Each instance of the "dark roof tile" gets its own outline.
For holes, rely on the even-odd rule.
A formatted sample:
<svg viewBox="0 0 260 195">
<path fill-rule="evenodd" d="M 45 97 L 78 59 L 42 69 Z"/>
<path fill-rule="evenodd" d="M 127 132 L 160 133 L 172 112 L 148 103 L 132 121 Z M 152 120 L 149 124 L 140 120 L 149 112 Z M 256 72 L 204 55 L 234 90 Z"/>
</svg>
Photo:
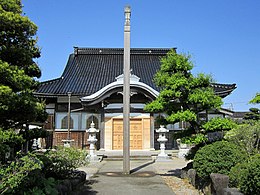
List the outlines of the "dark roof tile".
<svg viewBox="0 0 260 195">
<path fill-rule="evenodd" d="M 123 48 L 75 48 L 73 54 L 70 54 L 67 64 L 61 77 L 59 78 L 47 81 L 41 83 L 40 87 L 35 94 L 41 96 L 65 95 L 69 92 L 71 92 L 75 95 L 84 96 L 92 94 L 109 84 L 115 81 L 115 78 L 123 73 L 123 55 L 124 51 Z M 165 56 L 171 49 L 155 48 L 147 48 L 143 49 L 139 48 L 131 49 L 131 56 L 130 61 L 132 72 L 136 76 L 140 77 L 140 81 L 159 91 L 153 82 L 153 77 L 160 67 L 160 61 L 161 57 Z M 222 97 L 224 97 L 232 92 L 236 87 L 234 83 L 233 85 L 211 83 L 216 93 Z"/>
</svg>

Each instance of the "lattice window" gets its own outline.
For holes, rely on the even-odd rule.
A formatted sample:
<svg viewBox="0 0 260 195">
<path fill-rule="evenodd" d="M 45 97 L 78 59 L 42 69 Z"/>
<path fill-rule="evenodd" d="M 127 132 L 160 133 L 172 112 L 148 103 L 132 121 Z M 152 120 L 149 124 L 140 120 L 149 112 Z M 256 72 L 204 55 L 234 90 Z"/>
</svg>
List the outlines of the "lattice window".
<svg viewBox="0 0 260 195">
<path fill-rule="evenodd" d="M 66 116 L 62 119 L 61 124 L 61 129 L 68 129 L 68 117 Z M 73 129 L 74 127 L 74 122 L 71 116 L 70 119 L 70 129 Z"/>
</svg>

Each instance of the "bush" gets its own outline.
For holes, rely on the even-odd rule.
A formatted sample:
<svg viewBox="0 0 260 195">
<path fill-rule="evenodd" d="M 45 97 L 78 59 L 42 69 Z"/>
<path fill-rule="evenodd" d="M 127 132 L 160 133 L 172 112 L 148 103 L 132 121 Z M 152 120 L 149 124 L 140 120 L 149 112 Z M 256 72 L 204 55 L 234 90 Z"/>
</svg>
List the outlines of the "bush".
<svg viewBox="0 0 260 195">
<path fill-rule="evenodd" d="M 27 187 L 23 187 L 28 179 L 30 174 L 35 171 L 40 170 L 42 167 L 42 162 L 37 159 L 35 155 L 31 154 L 22 157 L 13 162 L 8 166 L 4 167 L 4 166 L 0 167 L 0 177 L 1 181 L 0 190 L 0 194 L 14 194 L 22 191 Z"/>
<path fill-rule="evenodd" d="M 245 172 L 247 169 L 248 163 L 246 162 L 242 163 L 239 163 L 233 167 L 231 168 L 229 176 L 229 187 L 233 187 L 238 188 L 239 184 L 239 183 L 241 180 L 241 176 L 245 174 Z"/>
<path fill-rule="evenodd" d="M 64 147 L 59 147 L 56 151 L 51 150 L 45 153 L 45 155 L 39 155 L 39 158 L 43 161 L 45 168 L 46 175 L 49 177 L 53 177 L 59 179 L 63 179 L 68 178 L 69 174 L 68 173 L 81 166 L 86 165 L 87 162 L 85 160 L 86 156 L 86 152 L 82 150 L 78 150 L 78 149 L 72 147 L 68 148 Z"/>
<path fill-rule="evenodd" d="M 231 169 L 230 176 L 231 184 L 236 185 L 234 186 L 239 187 L 242 192 L 247 195 L 256 194 L 260 194 L 260 154 L 257 154 L 251 158 L 248 162 L 241 164 L 240 164 L 236 166 Z"/>
<path fill-rule="evenodd" d="M 193 134 L 195 135 L 188 136 L 181 138 L 181 143 L 193 145 L 202 144 L 200 143 L 205 143 L 207 140 L 206 136 L 203 134 L 199 133 L 197 134 Z"/>
<path fill-rule="evenodd" d="M 87 154 L 83 151 L 72 148 L 60 148 L 55 151 L 50 151 L 46 153 L 28 154 L 24 156 L 18 155 L 18 158 L 9 165 L 0 165 L 0 194 L 59 194 L 55 187 L 57 183 L 57 180 L 73 177 L 75 176 L 75 174 L 71 174 L 74 169 L 82 165 L 86 164 L 85 158 Z"/>
<path fill-rule="evenodd" d="M 246 123 L 238 126 L 235 128 L 227 132 L 224 138 L 230 142 L 231 142 L 240 147 L 240 149 L 245 151 L 250 155 L 260 152 L 260 121 L 250 121 Z"/>
<path fill-rule="evenodd" d="M 7 159 L 6 158 L 6 153 L 10 153 L 12 149 L 13 148 L 17 145 L 18 145 L 22 144 L 25 140 L 23 139 L 21 135 L 19 135 L 12 129 L 5 130 L 1 128 L 0 129 L 0 164 L 5 164 Z"/>
<path fill-rule="evenodd" d="M 228 118 L 224 118 L 216 117 L 217 118 L 213 118 L 208 121 L 208 122 L 203 125 L 203 129 L 204 128 L 206 132 L 219 131 L 225 130 L 229 130 L 236 127 L 238 125 L 235 122 Z"/>
<path fill-rule="evenodd" d="M 212 144 L 202 147 L 196 154 L 194 158 L 193 164 L 194 168 L 197 172 L 199 177 L 204 180 L 209 180 L 209 175 L 212 173 L 217 173 L 229 175 L 230 169 L 236 165 L 238 163 L 244 162 L 246 158 L 246 154 L 233 144 L 225 141 L 219 141 Z"/>
</svg>

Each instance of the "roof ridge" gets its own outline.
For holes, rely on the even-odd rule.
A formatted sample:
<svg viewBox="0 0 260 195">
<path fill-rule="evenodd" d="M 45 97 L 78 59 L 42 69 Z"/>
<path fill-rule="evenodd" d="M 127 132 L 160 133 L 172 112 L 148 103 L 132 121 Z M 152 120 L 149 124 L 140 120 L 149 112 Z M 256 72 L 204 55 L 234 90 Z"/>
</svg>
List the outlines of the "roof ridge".
<svg viewBox="0 0 260 195">
<path fill-rule="evenodd" d="M 102 47 L 98 48 L 88 47 L 74 47 L 74 53 L 75 55 L 86 54 L 123 54 L 124 52 L 124 48 L 106 48 Z M 131 55 L 132 54 L 165 54 L 171 50 L 172 49 L 176 50 L 176 48 L 130 48 Z"/>
<path fill-rule="evenodd" d="M 221 87 L 228 87 L 226 86 L 231 87 L 235 87 L 236 89 L 236 84 L 235 83 L 231 84 L 221 83 L 211 83 L 209 84 Z"/>
</svg>

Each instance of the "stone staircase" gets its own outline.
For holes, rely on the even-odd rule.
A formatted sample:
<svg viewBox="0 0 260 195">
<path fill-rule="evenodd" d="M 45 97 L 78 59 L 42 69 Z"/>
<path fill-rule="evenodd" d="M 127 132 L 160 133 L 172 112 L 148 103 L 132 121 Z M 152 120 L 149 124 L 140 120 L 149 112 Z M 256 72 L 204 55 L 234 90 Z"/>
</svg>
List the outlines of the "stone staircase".
<svg viewBox="0 0 260 195">
<path fill-rule="evenodd" d="M 131 150 L 130 153 L 130 160 L 155 160 L 158 155 L 160 151 L 159 150 L 151 151 L 135 150 Z M 97 151 L 97 156 L 103 160 L 110 161 L 122 161 L 123 159 L 123 152 L 122 150 L 118 150 L 102 151 L 98 150 L 100 151 Z M 176 157 L 178 152 L 178 150 L 166 150 L 166 153 L 171 157 Z"/>
</svg>

